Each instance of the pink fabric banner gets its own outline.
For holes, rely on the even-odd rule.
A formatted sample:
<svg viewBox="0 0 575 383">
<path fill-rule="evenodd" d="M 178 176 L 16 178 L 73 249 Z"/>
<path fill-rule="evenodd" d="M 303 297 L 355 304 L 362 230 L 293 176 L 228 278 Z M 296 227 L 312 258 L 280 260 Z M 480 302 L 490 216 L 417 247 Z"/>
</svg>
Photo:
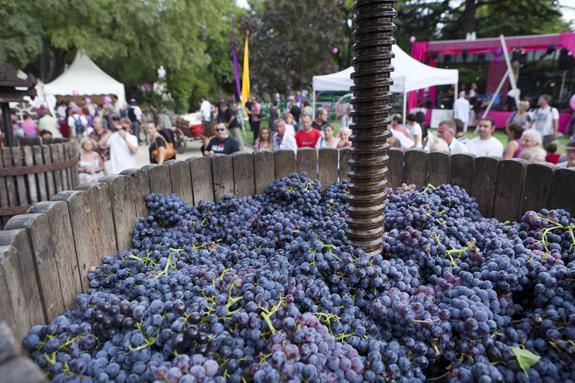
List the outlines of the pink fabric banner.
<svg viewBox="0 0 575 383">
<path fill-rule="evenodd" d="M 559 37 L 560 45 L 560 46 L 565 48 L 568 49 L 575 57 L 575 33 L 571 32 L 567 33 L 561 33 Z"/>
<path fill-rule="evenodd" d="M 429 42 L 416 42 L 412 44 L 412 57 L 421 62 L 424 62 L 429 48 Z M 412 108 L 417 107 L 417 102 L 418 98 L 417 91 L 412 91 L 408 93 L 407 111 L 409 112 Z"/>
</svg>

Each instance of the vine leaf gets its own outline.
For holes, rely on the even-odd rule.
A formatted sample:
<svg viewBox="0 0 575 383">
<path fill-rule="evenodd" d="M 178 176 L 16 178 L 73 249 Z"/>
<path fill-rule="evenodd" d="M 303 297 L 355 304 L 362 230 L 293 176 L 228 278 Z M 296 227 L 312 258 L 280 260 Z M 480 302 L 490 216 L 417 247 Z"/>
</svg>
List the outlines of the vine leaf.
<svg viewBox="0 0 575 383">
<path fill-rule="evenodd" d="M 522 369 L 526 376 L 529 376 L 527 371 L 530 367 L 534 365 L 540 360 L 540 356 L 533 353 L 528 350 L 517 347 L 512 347 L 512 351 L 521 369 Z"/>
</svg>

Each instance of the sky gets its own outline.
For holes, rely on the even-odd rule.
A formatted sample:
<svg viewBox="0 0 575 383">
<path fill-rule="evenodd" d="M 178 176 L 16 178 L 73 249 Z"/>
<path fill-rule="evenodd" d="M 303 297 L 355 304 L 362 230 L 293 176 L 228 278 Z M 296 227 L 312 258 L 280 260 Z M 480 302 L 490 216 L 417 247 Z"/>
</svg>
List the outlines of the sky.
<svg viewBox="0 0 575 383">
<path fill-rule="evenodd" d="M 562 9 L 564 16 L 564 18 L 568 21 L 572 23 L 575 23 L 575 0 L 559 0 L 559 4 L 563 7 Z M 248 0 L 236 0 L 236 2 L 240 7 L 247 8 L 249 7 L 247 1 Z M 566 7 L 570 7 L 571 8 L 566 8 Z"/>
</svg>

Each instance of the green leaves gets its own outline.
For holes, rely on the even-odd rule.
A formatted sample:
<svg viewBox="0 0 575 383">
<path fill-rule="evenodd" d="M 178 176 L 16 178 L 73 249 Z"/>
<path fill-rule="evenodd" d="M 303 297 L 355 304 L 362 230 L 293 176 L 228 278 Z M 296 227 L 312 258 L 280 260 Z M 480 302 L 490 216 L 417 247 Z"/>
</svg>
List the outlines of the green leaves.
<svg viewBox="0 0 575 383">
<path fill-rule="evenodd" d="M 512 347 L 512 351 L 521 369 L 522 369 L 526 376 L 529 376 L 527 371 L 530 367 L 534 365 L 540 360 L 540 356 L 533 353 L 526 349 L 517 347 Z"/>
</svg>

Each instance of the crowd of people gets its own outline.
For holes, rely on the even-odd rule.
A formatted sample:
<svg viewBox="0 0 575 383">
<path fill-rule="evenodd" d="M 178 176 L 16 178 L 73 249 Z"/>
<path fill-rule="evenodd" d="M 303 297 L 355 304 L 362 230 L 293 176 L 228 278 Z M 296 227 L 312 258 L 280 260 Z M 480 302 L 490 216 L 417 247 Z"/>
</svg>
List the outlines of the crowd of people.
<svg viewBox="0 0 575 383">
<path fill-rule="evenodd" d="M 349 128 L 344 126 L 337 133 L 333 125 L 329 122 L 328 111 L 323 108 L 318 108 L 314 115 L 312 107 L 303 99 L 293 96 L 288 97 L 286 108 L 281 111 L 279 100 L 273 99 L 267 116 L 262 116 L 262 106 L 256 96 L 251 96 L 245 106 L 233 101 L 229 102 L 221 101 L 213 106 L 206 98 L 202 98 L 200 109 L 202 122 L 204 129 L 202 152 L 205 156 L 228 154 L 243 150 L 244 145 L 242 131 L 246 121 L 253 133 L 253 147 L 255 151 L 273 151 L 283 149 L 296 151 L 300 148 L 342 148 L 351 147 L 351 132 Z M 261 122 L 267 117 L 267 125 L 262 127 Z M 348 116 L 348 121 L 352 118 Z"/>
<path fill-rule="evenodd" d="M 12 110 L 12 129 L 16 143 L 29 139 L 40 139 L 46 142 L 61 138 L 75 139 L 79 142 L 80 150 L 77 167 L 80 183 L 93 184 L 104 175 L 117 174 L 123 171 L 137 166 L 136 157 L 140 149 L 140 144 L 148 143 L 150 163 L 162 163 L 175 157 L 173 130 L 170 118 L 164 110 L 145 115 L 133 97 L 128 104 L 121 105 L 117 96 L 105 96 L 100 104 L 92 101 L 88 96 L 79 104 L 73 101 L 57 103 L 53 113 L 43 107 L 35 109 L 35 119 L 31 113 L 24 113 L 22 120 L 18 120 L 16 112 Z"/>
<path fill-rule="evenodd" d="M 161 164 L 176 157 L 174 145 L 174 132 L 170 117 L 164 110 L 151 114 L 142 112 L 135 99 L 121 106 L 116 96 L 104 97 L 101 105 L 86 98 L 81 105 L 71 102 L 59 102 L 53 114 L 46 109 L 36 110 L 36 119 L 26 113 L 20 122 L 13 115 L 13 129 L 16 139 L 40 137 L 46 140 L 63 137 L 78 140 L 80 147 L 78 170 L 81 183 L 94 183 L 104 175 L 115 174 L 137 166 L 136 159 L 141 143 L 147 143 L 150 163 Z M 542 94 L 536 108 L 531 109 L 528 102 L 520 101 L 518 110 L 511 115 L 505 129 L 508 139 L 505 145 L 493 135 L 496 128 L 494 121 L 488 118 L 480 118 L 475 122 L 476 136 L 470 139 L 465 134 L 470 124 L 468 101 L 465 92 L 461 92 L 454 106 L 454 119 L 441 122 L 436 131 L 427 127 L 423 113 L 411 113 L 406 116 L 406 123 L 402 124 L 402 116 L 397 114 L 391 117 L 389 145 L 403 150 L 418 149 L 430 152 L 467 153 L 479 156 L 492 156 L 505 159 L 519 158 L 532 163 L 551 163 L 561 167 L 575 167 L 575 136 L 568 142 L 564 156 L 558 153 L 558 112 L 551 104 L 551 97 Z M 200 106 L 203 134 L 202 154 L 206 156 L 229 154 L 244 150 L 244 129 L 248 125 L 253 133 L 253 151 L 297 150 L 301 148 L 349 148 L 353 107 L 349 105 L 338 130 L 330 121 L 327 110 L 320 107 L 315 112 L 301 95 L 287 97 L 284 109 L 280 107 L 280 99 L 276 94 L 266 115 L 258 98 L 252 95 L 246 105 L 233 101 L 221 101 L 213 105 L 204 97 Z"/>
<path fill-rule="evenodd" d="M 405 149 L 419 149 L 431 152 L 435 151 L 446 152 L 453 154 L 468 153 L 477 156 L 491 156 L 506 159 L 516 158 L 525 160 L 530 163 L 548 163 L 555 164 L 560 167 L 575 167 L 575 136 L 571 137 L 565 149 L 565 155 L 561 156 L 558 152 L 558 138 L 559 116 L 557 109 L 551 106 L 551 98 L 547 95 L 540 96 L 536 108 L 530 109 L 527 101 L 520 102 L 518 110 L 511 115 L 506 125 L 507 143 L 503 143 L 494 136 L 496 125 L 491 118 L 479 118 L 476 127 L 477 136 L 470 139 L 465 135 L 470 119 L 463 120 L 457 117 L 468 117 L 470 108 L 465 109 L 466 97 L 465 92 L 461 92 L 454 108 L 454 119 L 440 122 L 435 135 L 424 123 L 424 116 L 409 114 L 406 118 L 405 127 L 401 123 L 402 119 L 401 115 L 393 115 L 390 127 L 392 135 L 388 142 L 391 146 Z"/>
</svg>

